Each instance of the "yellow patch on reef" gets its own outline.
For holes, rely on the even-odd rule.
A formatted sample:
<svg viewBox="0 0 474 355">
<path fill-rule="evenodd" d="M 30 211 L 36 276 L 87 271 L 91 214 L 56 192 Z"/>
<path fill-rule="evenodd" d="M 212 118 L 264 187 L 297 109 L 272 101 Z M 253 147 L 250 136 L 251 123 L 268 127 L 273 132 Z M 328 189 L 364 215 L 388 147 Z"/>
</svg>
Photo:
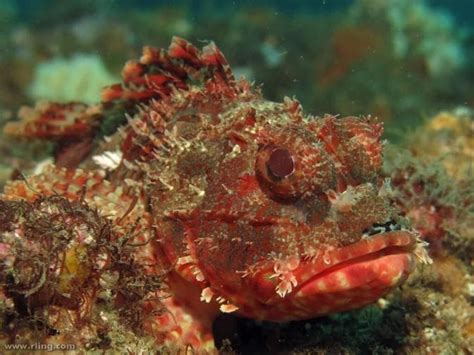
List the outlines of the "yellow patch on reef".
<svg viewBox="0 0 474 355">
<path fill-rule="evenodd" d="M 460 108 L 452 112 L 442 111 L 433 117 L 422 127 L 413 134 L 410 139 L 410 150 L 418 157 L 424 159 L 433 160 L 441 158 L 444 166 L 449 175 L 457 179 L 462 179 L 472 173 L 472 162 L 474 159 L 474 128 L 473 113 L 470 109 Z"/>
<path fill-rule="evenodd" d="M 430 120 L 427 125 L 428 130 L 434 130 L 436 131 L 445 129 L 454 131 L 457 133 L 461 133 L 462 128 L 459 121 L 459 118 L 448 112 L 441 112 Z"/>
<path fill-rule="evenodd" d="M 90 275 L 91 269 L 87 256 L 87 252 L 86 247 L 82 245 L 73 247 L 66 251 L 64 259 L 64 263 L 59 278 L 59 292 L 62 294 L 69 294 L 74 289 L 80 286 L 88 277 Z"/>
</svg>

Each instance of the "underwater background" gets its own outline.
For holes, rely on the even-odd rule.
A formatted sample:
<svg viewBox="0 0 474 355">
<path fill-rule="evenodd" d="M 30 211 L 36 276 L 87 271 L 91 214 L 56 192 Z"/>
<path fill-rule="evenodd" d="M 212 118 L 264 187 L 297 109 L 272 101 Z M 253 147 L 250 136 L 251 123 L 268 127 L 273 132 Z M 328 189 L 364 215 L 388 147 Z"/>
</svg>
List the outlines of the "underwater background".
<svg viewBox="0 0 474 355">
<path fill-rule="evenodd" d="M 381 118 L 391 139 L 399 139 L 407 127 L 416 127 L 427 117 L 442 109 L 473 105 L 473 22 L 469 19 L 474 10 L 473 1 L 344 0 L 328 1 L 127 1 L 62 1 L 56 0 L 28 1 L 3 0 L 0 5 L 0 30 L 1 52 L 0 109 L 15 112 L 19 105 L 39 99 L 92 101 L 101 86 L 116 81 L 125 61 L 138 55 L 143 45 L 166 46 L 172 36 L 177 35 L 194 42 L 215 41 L 226 55 L 237 75 L 242 75 L 261 85 L 266 98 L 278 101 L 285 95 L 296 96 L 309 112 L 348 115 L 372 114 Z M 74 63 L 76 70 L 63 70 L 69 63 Z"/>
<path fill-rule="evenodd" d="M 387 148 L 385 173 L 399 188 L 394 201 L 426 237 L 434 263 L 429 270 L 421 270 L 387 301 L 358 310 L 311 321 L 279 325 L 241 320 L 221 319 L 219 325 L 234 327 L 216 337 L 224 352 L 354 354 L 376 353 L 465 354 L 474 353 L 474 261 L 474 206 L 473 175 L 474 143 L 474 1 L 470 0 L 265 0 L 259 1 L 177 0 L 173 1 L 49 0 L 0 0 L 0 127 L 18 119 L 17 113 L 23 106 L 44 100 L 64 102 L 75 101 L 96 103 L 103 87 L 120 81 L 121 71 L 126 60 L 140 57 L 142 46 L 167 47 L 173 36 L 183 37 L 200 47 L 212 40 L 219 46 L 238 77 L 242 76 L 257 84 L 267 99 L 280 102 L 286 96 L 298 98 L 307 112 L 322 116 L 326 113 L 344 116 L 373 115 L 385 124 L 384 137 L 392 144 Z M 17 173 L 32 172 L 38 162 L 50 157 L 55 147 L 49 143 L 18 140 L 0 133 L 0 187 Z"/>
</svg>

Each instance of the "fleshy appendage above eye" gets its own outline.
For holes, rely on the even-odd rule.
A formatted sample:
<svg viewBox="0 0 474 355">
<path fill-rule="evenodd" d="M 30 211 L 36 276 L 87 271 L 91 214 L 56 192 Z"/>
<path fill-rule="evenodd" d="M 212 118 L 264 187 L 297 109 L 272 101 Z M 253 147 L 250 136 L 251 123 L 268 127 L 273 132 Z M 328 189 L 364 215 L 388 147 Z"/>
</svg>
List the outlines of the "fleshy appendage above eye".
<svg viewBox="0 0 474 355">
<path fill-rule="evenodd" d="M 287 139 L 285 144 L 269 143 L 260 147 L 257 154 L 255 169 L 257 177 L 262 188 L 270 197 L 274 199 L 291 201 L 297 199 L 306 193 L 315 192 L 321 192 L 334 187 L 336 183 L 335 169 L 332 161 L 326 153 L 315 144 L 307 143 L 301 140 L 294 140 L 294 144 L 289 143 Z"/>
</svg>

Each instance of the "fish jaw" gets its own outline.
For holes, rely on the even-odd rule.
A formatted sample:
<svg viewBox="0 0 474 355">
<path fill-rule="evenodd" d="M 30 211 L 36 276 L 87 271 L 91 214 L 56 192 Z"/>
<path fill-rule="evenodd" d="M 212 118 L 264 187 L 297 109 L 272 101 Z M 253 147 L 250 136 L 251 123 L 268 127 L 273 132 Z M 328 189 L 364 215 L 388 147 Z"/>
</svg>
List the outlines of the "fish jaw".
<svg viewBox="0 0 474 355">
<path fill-rule="evenodd" d="M 310 260 L 301 260 L 295 268 L 286 275 L 275 272 L 275 266 L 266 268 L 247 281 L 257 296 L 258 300 L 251 308 L 240 307 L 240 313 L 250 317 L 280 322 L 285 321 L 307 319 L 357 308 L 372 303 L 403 282 L 414 269 L 415 265 L 415 258 L 416 238 L 409 231 L 394 231 L 377 235 L 342 248 L 322 252 L 320 256 Z M 285 292 L 278 292 L 279 287 L 286 287 Z"/>
</svg>

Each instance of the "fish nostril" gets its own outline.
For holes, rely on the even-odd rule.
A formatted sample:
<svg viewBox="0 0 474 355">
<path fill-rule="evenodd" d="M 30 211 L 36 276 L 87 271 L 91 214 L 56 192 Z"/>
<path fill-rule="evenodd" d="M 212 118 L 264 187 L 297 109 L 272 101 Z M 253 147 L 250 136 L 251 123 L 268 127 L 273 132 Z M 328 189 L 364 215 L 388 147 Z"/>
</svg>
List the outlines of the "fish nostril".
<svg viewBox="0 0 474 355">
<path fill-rule="evenodd" d="M 397 222 L 393 220 L 389 220 L 389 221 L 382 223 L 377 223 L 373 224 L 370 228 L 368 228 L 363 231 L 363 235 L 368 236 L 375 235 L 381 233 L 389 232 L 397 230 L 401 230 L 402 228 Z"/>
<path fill-rule="evenodd" d="M 271 174 L 276 177 L 282 179 L 287 177 L 293 174 L 295 170 L 295 164 L 294 159 L 288 149 L 282 148 L 275 148 L 272 152 L 266 164 Z"/>
</svg>

